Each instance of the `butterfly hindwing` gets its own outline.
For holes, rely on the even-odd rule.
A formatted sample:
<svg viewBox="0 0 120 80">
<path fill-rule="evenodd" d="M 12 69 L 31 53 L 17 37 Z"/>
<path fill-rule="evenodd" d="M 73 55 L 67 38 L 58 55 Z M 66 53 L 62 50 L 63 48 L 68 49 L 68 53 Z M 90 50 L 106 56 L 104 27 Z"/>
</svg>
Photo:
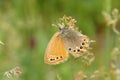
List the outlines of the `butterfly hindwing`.
<svg viewBox="0 0 120 80">
<path fill-rule="evenodd" d="M 64 32 L 68 34 L 63 34 L 65 33 L 61 34 L 65 45 L 65 47 L 69 54 L 70 52 L 74 57 L 78 57 L 82 55 L 82 54 L 86 52 L 89 46 L 89 38 L 86 36 L 75 30 L 69 29 L 71 30 L 69 30 L 66 32 Z"/>
</svg>

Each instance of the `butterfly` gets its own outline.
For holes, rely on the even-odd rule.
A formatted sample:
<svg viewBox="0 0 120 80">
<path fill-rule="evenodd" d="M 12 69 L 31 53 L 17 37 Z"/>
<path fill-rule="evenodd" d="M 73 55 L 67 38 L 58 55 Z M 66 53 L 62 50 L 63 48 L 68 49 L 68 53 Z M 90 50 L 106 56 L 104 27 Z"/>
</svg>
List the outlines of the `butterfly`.
<svg viewBox="0 0 120 80">
<path fill-rule="evenodd" d="M 84 35 L 78 31 L 75 27 L 76 20 L 71 17 L 64 16 L 64 17 L 59 20 L 61 20 L 61 24 L 55 25 L 53 26 L 57 26 L 59 29 L 59 31 L 54 34 L 49 43 L 46 49 L 46 51 L 44 57 L 44 62 L 47 64 L 51 65 L 55 65 L 63 62 L 67 60 L 69 56 L 69 53 L 75 57 L 78 57 L 82 55 L 88 50 L 90 43 L 90 39 L 85 35 Z"/>
</svg>

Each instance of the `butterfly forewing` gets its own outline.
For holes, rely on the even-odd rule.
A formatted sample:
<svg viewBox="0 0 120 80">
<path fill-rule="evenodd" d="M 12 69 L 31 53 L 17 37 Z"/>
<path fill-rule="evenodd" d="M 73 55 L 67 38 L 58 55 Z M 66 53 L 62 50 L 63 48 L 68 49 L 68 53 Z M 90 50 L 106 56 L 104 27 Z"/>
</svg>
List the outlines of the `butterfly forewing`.
<svg viewBox="0 0 120 80">
<path fill-rule="evenodd" d="M 44 58 L 45 63 L 53 65 L 58 64 L 62 62 L 63 62 L 68 59 L 68 54 L 65 48 L 63 41 L 60 36 L 60 34 L 58 31 L 57 34 L 56 32 L 50 41 L 47 47 Z"/>
</svg>

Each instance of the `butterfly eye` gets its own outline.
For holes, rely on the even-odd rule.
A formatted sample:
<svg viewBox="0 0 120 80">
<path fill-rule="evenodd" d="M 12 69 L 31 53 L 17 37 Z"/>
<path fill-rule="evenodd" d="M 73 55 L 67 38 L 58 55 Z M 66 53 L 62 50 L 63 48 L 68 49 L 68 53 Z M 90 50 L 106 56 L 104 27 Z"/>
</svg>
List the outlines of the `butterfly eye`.
<svg viewBox="0 0 120 80">
<path fill-rule="evenodd" d="M 80 50 L 81 49 L 84 47 L 80 46 Z"/>
</svg>

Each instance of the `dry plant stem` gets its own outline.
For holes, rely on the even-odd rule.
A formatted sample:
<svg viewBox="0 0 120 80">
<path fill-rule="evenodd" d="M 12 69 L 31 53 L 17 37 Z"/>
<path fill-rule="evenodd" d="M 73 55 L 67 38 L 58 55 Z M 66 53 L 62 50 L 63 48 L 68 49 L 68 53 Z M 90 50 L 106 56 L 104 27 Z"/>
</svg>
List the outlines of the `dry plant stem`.
<svg viewBox="0 0 120 80">
<path fill-rule="evenodd" d="M 114 19 L 112 20 L 113 22 L 112 27 L 114 32 L 118 35 L 120 34 L 120 33 L 116 28 L 117 23 L 119 19 L 119 13 L 118 9 L 114 8 L 116 9 L 113 9 L 112 14 Z"/>
<path fill-rule="evenodd" d="M 9 79 L 13 79 L 14 77 L 18 78 L 21 74 L 22 73 L 20 67 L 19 68 L 18 66 L 10 70 L 5 72 L 4 75 L 6 77 Z"/>
<path fill-rule="evenodd" d="M 120 77 L 119 76 L 120 76 L 120 69 L 118 68 L 117 64 L 120 64 L 118 63 L 118 56 L 120 56 L 119 46 L 118 46 L 117 47 L 113 49 L 113 52 L 111 53 L 111 79 L 113 79 L 113 80 L 120 80 Z M 115 14 L 114 14 L 114 17 L 115 18 L 113 24 L 112 24 L 112 29 L 113 29 L 113 31 L 116 33 L 116 35 L 119 35 L 120 34 L 120 32 L 116 29 L 116 24 L 117 24 L 118 19 L 119 18 L 117 14 L 118 14 L 118 11 L 117 11 L 117 14 L 116 14 L 117 16 L 115 16 Z M 119 41 L 118 41 L 118 44 L 119 44 Z M 113 10 L 115 12 L 115 10 Z M 116 9 L 117 10 L 117 9 Z M 118 37 L 119 38 L 119 37 Z M 118 40 L 119 40 L 119 39 Z"/>
<path fill-rule="evenodd" d="M 115 21 L 112 26 L 113 31 L 118 35 L 120 34 L 120 33 L 116 28 L 117 21 L 115 19 Z"/>
<path fill-rule="evenodd" d="M 118 35 L 120 34 L 120 33 L 117 29 L 116 26 L 119 19 L 120 18 L 118 8 L 117 10 L 116 8 L 112 10 L 112 15 L 111 15 L 107 12 L 103 12 L 103 17 L 104 15 L 107 25 L 110 26 L 111 25 L 113 31 Z M 112 17 L 113 17 L 113 18 L 112 19 Z"/>
</svg>

